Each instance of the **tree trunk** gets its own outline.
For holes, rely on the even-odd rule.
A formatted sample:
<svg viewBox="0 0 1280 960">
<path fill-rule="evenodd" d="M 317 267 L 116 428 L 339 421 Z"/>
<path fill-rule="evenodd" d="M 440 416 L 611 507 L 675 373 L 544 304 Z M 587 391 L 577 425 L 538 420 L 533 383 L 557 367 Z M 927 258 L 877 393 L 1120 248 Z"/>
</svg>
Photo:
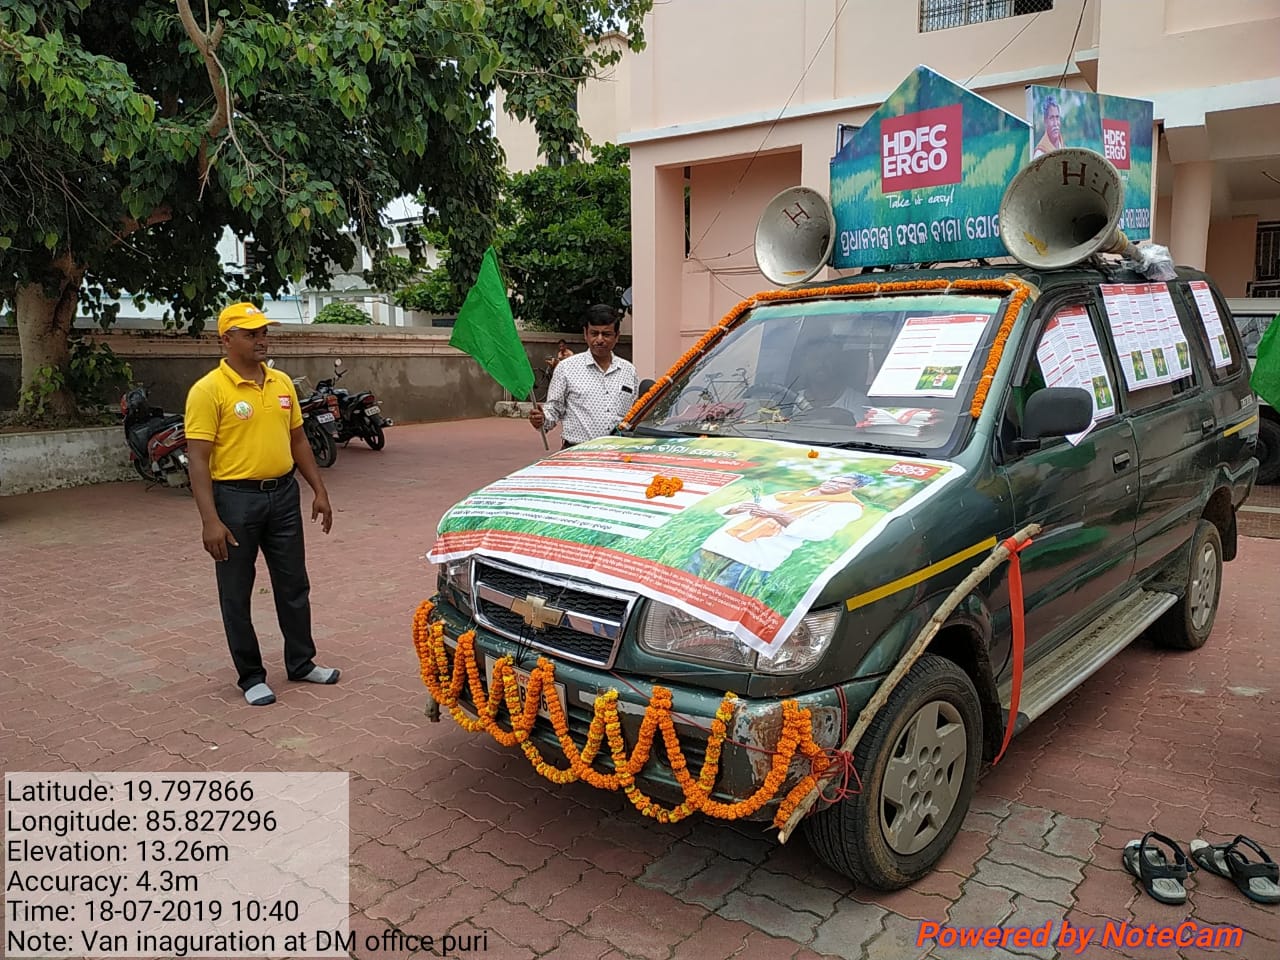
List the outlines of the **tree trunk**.
<svg viewBox="0 0 1280 960">
<path fill-rule="evenodd" d="M 63 417 L 74 417 L 78 411 L 74 396 L 66 385 L 69 374 L 69 338 L 75 317 L 84 268 L 64 253 L 50 264 L 47 284 L 38 282 L 17 286 L 15 300 L 16 318 L 21 354 L 21 387 L 19 410 L 29 415 L 37 412 L 43 396 L 43 412 Z M 50 373 L 61 384 L 49 392 Z"/>
</svg>

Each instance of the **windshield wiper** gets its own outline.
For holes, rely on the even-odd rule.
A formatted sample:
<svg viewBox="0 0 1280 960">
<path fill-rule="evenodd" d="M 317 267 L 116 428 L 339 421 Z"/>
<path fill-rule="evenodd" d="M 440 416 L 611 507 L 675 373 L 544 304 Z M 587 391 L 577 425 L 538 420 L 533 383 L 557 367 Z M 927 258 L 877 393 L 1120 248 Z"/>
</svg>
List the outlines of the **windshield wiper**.
<svg viewBox="0 0 1280 960">
<path fill-rule="evenodd" d="M 925 456 L 920 451 L 909 448 L 878 444 L 862 441 L 845 441 L 826 445 L 838 449 L 850 449 L 855 450 L 862 449 L 893 454 L 894 455 L 916 457 Z"/>
</svg>

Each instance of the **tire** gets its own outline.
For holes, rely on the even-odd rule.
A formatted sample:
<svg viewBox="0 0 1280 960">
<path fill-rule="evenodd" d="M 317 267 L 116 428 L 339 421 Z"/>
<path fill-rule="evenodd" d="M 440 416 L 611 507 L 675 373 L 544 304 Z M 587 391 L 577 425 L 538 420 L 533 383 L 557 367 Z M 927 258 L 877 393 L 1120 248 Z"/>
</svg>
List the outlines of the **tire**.
<svg viewBox="0 0 1280 960">
<path fill-rule="evenodd" d="M 156 482 L 157 478 L 151 472 L 148 465 L 144 465 L 142 461 L 136 458 L 131 458 L 131 464 L 136 473 L 146 482 Z"/>
<path fill-rule="evenodd" d="M 964 819 L 975 789 L 982 752 L 982 711 L 976 689 L 966 673 L 950 661 L 935 655 L 925 655 L 913 666 L 876 715 L 856 749 L 853 763 L 862 775 L 862 791 L 803 820 L 804 835 L 816 855 L 832 869 L 877 890 L 898 890 L 929 872 L 949 846 Z M 918 806 L 926 800 L 933 809 L 917 823 L 905 812 L 913 800 Z"/>
<path fill-rule="evenodd" d="M 1153 640 L 1159 646 L 1171 649 L 1194 650 L 1202 646 L 1210 635 L 1216 615 L 1220 594 L 1222 575 L 1222 547 L 1220 534 L 1216 526 L 1207 520 L 1201 519 L 1193 536 L 1185 590 L 1180 600 L 1156 622 L 1152 635 Z"/>
<path fill-rule="evenodd" d="M 337 454 L 337 447 L 332 437 L 326 429 L 308 420 L 306 428 L 307 437 L 317 464 L 321 468 L 331 467 L 336 460 Z"/>
<path fill-rule="evenodd" d="M 1260 464 L 1257 479 L 1258 484 L 1273 484 L 1280 480 L 1280 424 L 1264 416 L 1260 418 L 1257 449 L 1257 454 Z"/>
<path fill-rule="evenodd" d="M 385 445 L 385 435 L 383 427 L 380 425 L 371 423 L 363 438 L 367 445 L 374 451 L 379 451 L 383 449 Z"/>
</svg>

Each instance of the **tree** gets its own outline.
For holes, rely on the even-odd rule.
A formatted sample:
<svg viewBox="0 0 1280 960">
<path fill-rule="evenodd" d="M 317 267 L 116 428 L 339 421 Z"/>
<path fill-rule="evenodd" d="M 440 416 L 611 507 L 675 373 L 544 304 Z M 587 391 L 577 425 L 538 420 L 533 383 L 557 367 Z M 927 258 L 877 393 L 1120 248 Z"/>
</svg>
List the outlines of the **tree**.
<svg viewBox="0 0 1280 960">
<path fill-rule="evenodd" d="M 501 231 L 499 248 L 503 266 L 518 304 L 517 314 L 526 322 L 551 330 L 578 331 L 581 327 L 581 315 L 594 302 L 618 306 L 622 292 L 631 284 L 630 198 L 629 150 L 606 144 L 596 149 L 594 161 L 542 167 L 511 177 L 501 219 L 510 226 Z"/>
<path fill-rule="evenodd" d="M 361 308 L 351 303 L 333 302 L 325 306 L 319 311 L 314 319 L 316 324 L 369 325 L 373 323 L 371 316 Z"/>
<path fill-rule="evenodd" d="M 21 346 L 23 390 L 66 370 L 68 335 L 80 302 L 106 326 L 114 318 L 110 300 L 125 290 L 165 306 L 176 323 L 199 326 L 228 295 L 253 299 L 283 290 L 296 277 L 324 286 L 339 264 L 348 269 L 359 243 L 384 257 L 389 236 L 379 213 L 397 195 L 418 194 L 449 238 L 455 281 L 474 273 L 494 231 L 501 155 L 492 130 L 488 104 L 500 83 L 509 112 L 532 121 L 548 153 L 564 154 L 582 139 L 573 105 L 576 88 L 596 67 L 617 57 L 591 43 L 605 31 L 622 27 L 635 50 L 643 44 L 640 24 L 652 0 L 220 0 L 213 7 L 184 0 L 0 0 L 0 299 L 14 303 Z M 215 248 L 226 226 L 267 252 L 242 279 L 225 276 Z M 75 413 L 72 393 L 56 383 L 44 402 L 57 413 Z"/>
</svg>

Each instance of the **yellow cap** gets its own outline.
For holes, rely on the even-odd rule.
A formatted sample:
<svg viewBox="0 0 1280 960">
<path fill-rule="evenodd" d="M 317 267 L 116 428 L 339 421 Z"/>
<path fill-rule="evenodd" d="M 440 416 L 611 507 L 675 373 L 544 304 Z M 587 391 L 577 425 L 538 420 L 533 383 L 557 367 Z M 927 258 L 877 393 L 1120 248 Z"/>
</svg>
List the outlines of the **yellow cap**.
<svg viewBox="0 0 1280 960">
<path fill-rule="evenodd" d="M 231 328 L 238 328 L 246 330 L 253 330 L 264 326 L 279 323 L 270 319 L 254 304 L 247 302 L 239 302 L 231 305 L 223 309 L 219 315 L 218 326 L 219 336 L 225 335 Z"/>
</svg>

